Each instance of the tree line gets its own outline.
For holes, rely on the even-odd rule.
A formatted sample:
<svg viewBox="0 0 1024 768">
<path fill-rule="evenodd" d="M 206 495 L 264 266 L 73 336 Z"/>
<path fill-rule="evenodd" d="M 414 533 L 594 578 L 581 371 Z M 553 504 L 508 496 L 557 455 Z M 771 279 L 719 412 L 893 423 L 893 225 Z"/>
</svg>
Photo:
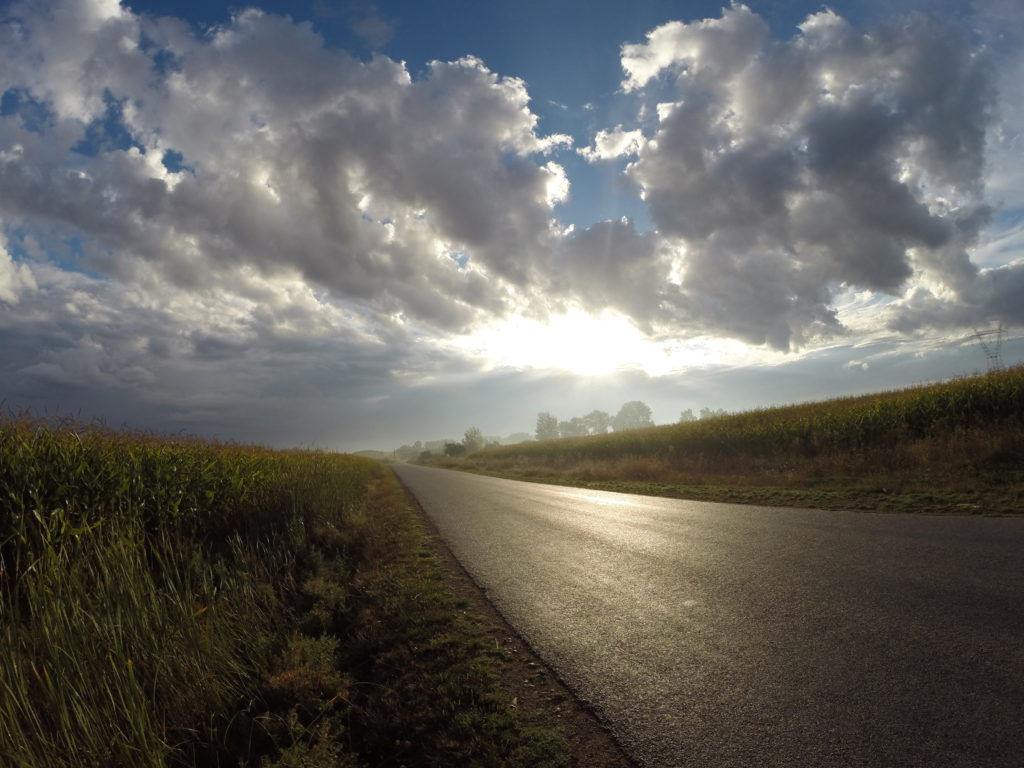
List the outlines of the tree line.
<svg viewBox="0 0 1024 768">
<path fill-rule="evenodd" d="M 594 410 L 583 416 L 573 417 L 567 420 L 560 420 L 549 412 L 542 412 L 538 414 L 536 423 L 535 436 L 538 441 L 556 439 L 562 437 L 577 437 L 598 434 L 605 434 L 611 429 L 617 432 L 627 430 L 655 426 L 651 416 L 651 409 L 641 401 L 637 400 L 624 403 L 614 417 L 607 412 L 600 410 Z"/>
<path fill-rule="evenodd" d="M 418 440 L 411 446 L 405 445 L 394 451 L 395 457 L 409 459 L 416 457 L 427 460 L 440 453 L 451 458 L 464 456 L 487 447 L 533 440 L 541 441 L 561 438 L 605 434 L 610 430 L 618 432 L 655 426 L 650 407 L 640 400 L 634 400 L 623 404 L 615 415 L 596 409 L 585 415 L 560 420 L 548 411 L 538 413 L 533 437 L 527 433 L 517 433 L 503 439 L 485 437 L 478 427 L 467 428 L 461 441 L 447 440 L 422 443 Z M 678 421 L 682 423 L 726 415 L 728 411 L 703 407 L 696 416 L 691 408 L 681 412 Z"/>
</svg>

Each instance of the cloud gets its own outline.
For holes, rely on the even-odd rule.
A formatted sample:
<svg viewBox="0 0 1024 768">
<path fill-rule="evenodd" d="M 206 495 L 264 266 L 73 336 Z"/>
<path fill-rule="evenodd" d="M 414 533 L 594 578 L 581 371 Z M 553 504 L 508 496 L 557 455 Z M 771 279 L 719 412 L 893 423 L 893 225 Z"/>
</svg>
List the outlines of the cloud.
<svg viewBox="0 0 1024 768">
<path fill-rule="evenodd" d="M 724 336 L 784 351 L 846 332 L 835 309 L 837 295 L 854 290 L 893 296 L 885 323 L 903 331 L 968 323 L 993 307 L 1006 319 L 1020 318 L 1021 267 L 1001 257 L 980 267 L 969 258 L 991 215 L 984 198 L 985 157 L 996 115 L 993 67 L 957 29 L 919 17 L 859 32 L 830 11 L 813 15 L 789 41 L 773 41 L 764 22 L 745 6 L 733 5 L 719 19 L 664 25 L 622 51 L 623 88 L 646 108 L 637 118 L 599 131 L 580 154 L 589 161 L 625 158 L 627 180 L 642 192 L 654 228 L 643 232 L 628 218 L 565 227 L 557 206 L 571 197 L 569 138 L 540 133 L 525 82 L 493 71 L 477 57 L 431 62 L 415 77 L 404 64 L 379 53 L 367 61 L 327 46 L 311 25 L 249 8 L 202 33 L 176 19 L 142 16 L 109 0 L 13 3 L 0 29 L 0 304 L 0 325 L 5 393 L 45 403 L 101 392 L 114 413 L 160 413 L 171 427 L 239 424 L 261 407 L 284 442 L 318 425 L 288 421 L 296 403 L 379 402 L 404 387 L 477 370 L 448 340 L 507 319 L 582 311 L 620 315 L 653 340 Z"/>
<path fill-rule="evenodd" d="M 5 304 L 12 306 L 18 304 L 20 296 L 25 292 L 36 290 L 37 286 L 32 271 L 27 264 L 15 262 L 7 251 L 4 237 L 0 232 L 0 305 Z"/>
<path fill-rule="evenodd" d="M 563 169 L 543 155 L 568 140 L 562 136 L 539 136 L 524 82 L 492 73 L 479 58 L 430 63 L 422 79 L 413 79 L 402 64 L 380 55 L 365 63 L 342 51 L 328 49 L 309 25 L 249 9 L 200 37 L 179 21 L 135 15 L 115 3 L 94 1 L 15 5 L 3 31 L 1 90 L 17 96 L 18 107 L 0 119 L 0 213 L 9 228 L 37 232 L 40 238 L 92 243 L 77 267 L 131 283 L 150 272 L 178 287 L 231 286 L 239 269 L 252 269 L 266 278 L 297 276 L 373 313 L 403 317 L 449 333 L 469 326 L 475 317 L 501 315 L 517 304 L 511 295 L 542 280 L 540 265 L 560 230 L 552 224 L 551 207 L 570 193 Z M 107 140 L 84 150 L 83 141 L 97 133 Z M 180 159 L 173 172 L 163 159 L 171 154 Z"/>
<path fill-rule="evenodd" d="M 861 288 L 897 296 L 925 284 L 966 303 L 984 281 L 969 256 L 992 213 L 983 196 L 986 136 L 997 100 L 991 63 L 956 26 L 920 15 L 895 20 L 866 31 L 857 30 L 830 10 L 809 16 L 792 40 L 773 41 L 765 23 L 745 5 L 733 4 L 719 19 L 663 25 L 649 33 L 645 42 L 622 47 L 623 89 L 658 97 L 657 120 L 626 173 L 640 188 L 659 234 L 685 249 L 684 275 L 675 320 L 782 349 L 797 347 L 823 335 L 843 332 L 832 308 L 838 290 Z M 595 142 L 595 153 L 611 134 L 603 133 Z"/>
<path fill-rule="evenodd" d="M 627 76 L 622 85 L 627 92 L 641 88 L 667 70 L 678 72 L 695 65 L 710 77 L 731 77 L 767 42 L 769 30 L 765 22 L 744 5 L 733 4 L 731 8 L 725 9 L 721 19 L 708 19 L 686 24 L 675 20 L 649 31 L 646 43 L 623 45 L 621 63 Z"/>
<path fill-rule="evenodd" d="M 1017 262 L 981 270 L 968 293 L 954 296 L 920 287 L 889 307 L 884 317 L 888 328 L 904 334 L 924 328 L 942 329 L 967 328 L 1001 322 L 1011 326 L 1024 325 L 1024 263 Z"/>
<path fill-rule="evenodd" d="M 38 290 L 24 294 L 16 312 L 0 313 L 0 335 L 3 351 L 0 368 L 6 401 L 42 409 L 73 403 L 83 408 L 85 419 L 103 413 L 109 421 L 191 433 L 216 434 L 283 445 L 331 439 L 353 448 L 373 434 L 369 424 L 350 435 L 354 404 L 369 398 L 387 399 L 409 383 L 467 371 L 464 361 L 419 340 L 416 329 L 398 321 L 383 325 L 343 303 L 334 302 L 299 280 L 266 279 L 252 272 L 238 274 L 241 283 L 231 291 L 213 288 L 200 292 L 165 287 L 125 289 L 124 285 L 42 265 L 37 271 Z"/>
<path fill-rule="evenodd" d="M 593 147 L 578 149 L 580 155 L 591 162 L 612 159 L 623 156 L 637 155 L 647 141 L 640 129 L 625 131 L 621 125 L 610 131 L 600 130 L 595 137 Z"/>
<path fill-rule="evenodd" d="M 577 303 L 585 310 L 597 315 L 607 308 L 618 310 L 646 332 L 653 332 L 653 322 L 666 318 L 661 307 L 676 295 L 677 287 L 669 279 L 672 266 L 672 255 L 657 235 L 639 233 L 630 219 L 619 219 L 597 223 L 588 228 L 573 232 L 563 240 L 556 254 L 551 278 L 553 296 L 562 298 L 562 309 Z"/>
</svg>

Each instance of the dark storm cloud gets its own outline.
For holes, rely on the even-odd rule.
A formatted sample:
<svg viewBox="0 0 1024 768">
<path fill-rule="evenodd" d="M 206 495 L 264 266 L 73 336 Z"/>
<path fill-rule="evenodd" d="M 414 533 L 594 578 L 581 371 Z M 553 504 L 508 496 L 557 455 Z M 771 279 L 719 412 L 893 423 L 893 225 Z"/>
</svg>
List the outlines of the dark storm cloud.
<svg viewBox="0 0 1024 768">
<path fill-rule="evenodd" d="M 22 296 L 17 312 L 0 313 L 0 375 L 7 404 L 49 411 L 71 404 L 86 419 L 102 415 L 109 423 L 206 434 L 216 433 L 286 446 L 314 439 L 347 439 L 344 426 L 361 400 L 371 402 L 404 386 L 404 382 L 462 370 L 463 362 L 418 343 L 414 333 L 399 326 L 363 329 L 356 318 L 338 319 L 346 310 L 320 303 L 294 285 L 292 301 L 276 307 L 237 301 L 226 304 L 220 294 L 201 299 L 175 290 L 153 295 L 51 268 L 40 268 L 37 289 Z M 323 323 L 330 322 L 331 333 L 324 333 Z"/>
<path fill-rule="evenodd" d="M 921 287 L 888 309 L 887 326 L 904 334 L 922 328 L 944 329 L 982 327 L 998 322 L 1011 326 L 1024 326 L 1024 264 L 1018 263 L 983 270 L 966 294 L 954 297 L 940 295 Z"/>
</svg>

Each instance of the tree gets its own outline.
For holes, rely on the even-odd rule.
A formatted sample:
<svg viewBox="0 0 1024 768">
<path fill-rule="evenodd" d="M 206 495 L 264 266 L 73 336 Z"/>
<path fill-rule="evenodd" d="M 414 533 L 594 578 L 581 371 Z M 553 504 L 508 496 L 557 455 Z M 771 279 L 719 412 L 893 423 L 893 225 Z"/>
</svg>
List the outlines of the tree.
<svg viewBox="0 0 1024 768">
<path fill-rule="evenodd" d="M 692 408 L 689 408 L 681 412 L 678 422 L 681 423 L 685 423 L 695 421 L 697 420 L 697 416 L 694 415 Z"/>
<path fill-rule="evenodd" d="M 486 442 L 480 429 L 476 427 L 472 427 L 466 430 L 463 443 L 467 453 L 472 453 L 483 448 Z"/>
<path fill-rule="evenodd" d="M 574 416 L 571 420 L 560 422 L 558 426 L 560 437 L 573 437 L 584 436 L 588 434 L 588 430 L 582 418 Z"/>
<path fill-rule="evenodd" d="M 599 410 L 594 410 L 582 418 L 590 434 L 606 434 L 611 424 L 611 417 L 607 412 Z"/>
<path fill-rule="evenodd" d="M 444 455 L 455 458 L 465 455 L 466 449 L 463 444 L 454 442 L 446 442 L 444 448 Z"/>
<path fill-rule="evenodd" d="M 641 401 L 631 401 L 624 404 L 613 419 L 612 424 L 616 432 L 625 430 L 636 429 L 654 426 L 651 416 L 651 409 Z"/>
<path fill-rule="evenodd" d="M 559 437 L 559 424 L 557 418 L 548 412 L 542 412 L 538 414 L 536 429 L 536 437 L 538 441 L 555 439 Z"/>
</svg>

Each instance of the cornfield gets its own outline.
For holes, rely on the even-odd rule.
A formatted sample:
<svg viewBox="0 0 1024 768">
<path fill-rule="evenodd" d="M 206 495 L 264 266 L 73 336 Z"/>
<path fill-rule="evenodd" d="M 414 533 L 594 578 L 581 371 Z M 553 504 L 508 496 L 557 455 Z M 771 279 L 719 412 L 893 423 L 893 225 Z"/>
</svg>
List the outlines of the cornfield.
<svg viewBox="0 0 1024 768">
<path fill-rule="evenodd" d="M 121 432 L 69 423 L 53 426 L 25 417 L 0 421 L 0 764 L 24 766 L 86 766 L 192 764 L 207 741 L 217 738 L 219 714 L 243 711 L 256 694 L 261 672 L 286 641 L 288 603 L 302 558 L 313 556 L 317 541 L 331 540 L 341 557 L 357 558 L 360 543 L 350 523 L 365 513 L 368 484 L 380 466 L 370 460 L 317 452 L 276 452 L 261 448 Z"/>
<path fill-rule="evenodd" d="M 870 457 L 881 465 L 910 450 L 939 466 L 950 461 L 967 468 L 978 468 L 988 461 L 998 462 L 1022 454 L 1021 434 L 1024 430 L 1024 366 L 1007 370 L 897 391 L 732 414 L 691 422 L 609 434 L 503 446 L 476 452 L 467 463 L 482 467 L 534 466 L 564 469 L 592 462 L 622 462 L 627 459 L 657 460 L 659 467 L 697 472 L 744 471 L 821 463 L 840 459 L 856 470 L 858 458 Z"/>
</svg>

